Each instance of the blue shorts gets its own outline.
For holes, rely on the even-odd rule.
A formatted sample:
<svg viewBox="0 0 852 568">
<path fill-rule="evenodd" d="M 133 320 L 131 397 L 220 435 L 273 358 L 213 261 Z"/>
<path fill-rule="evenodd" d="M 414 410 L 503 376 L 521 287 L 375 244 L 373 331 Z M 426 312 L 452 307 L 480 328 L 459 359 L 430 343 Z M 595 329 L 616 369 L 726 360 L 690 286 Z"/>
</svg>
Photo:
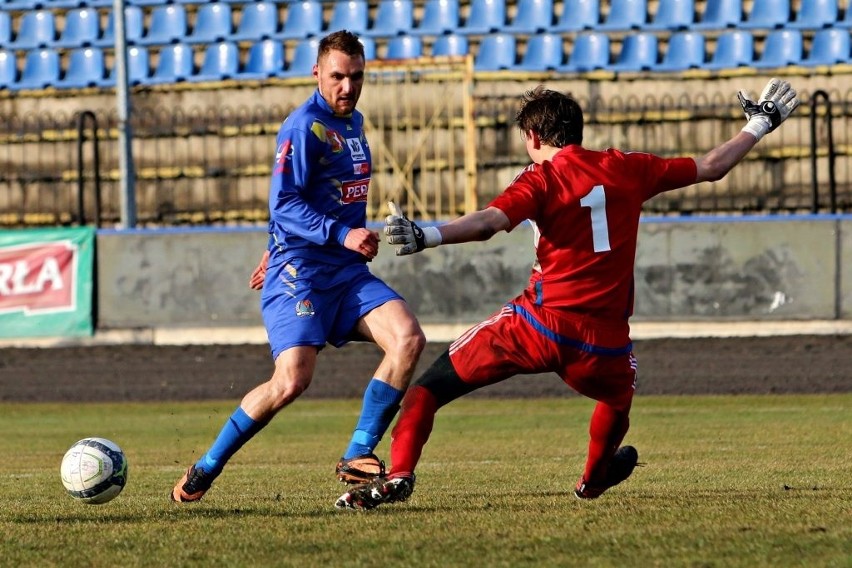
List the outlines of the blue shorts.
<svg viewBox="0 0 852 568">
<path fill-rule="evenodd" d="M 338 348 L 354 338 L 352 333 L 359 319 L 374 309 L 389 301 L 403 298 L 384 282 L 369 272 L 366 264 L 355 264 L 348 266 L 332 266 L 293 259 L 288 262 L 268 267 L 261 298 L 261 311 L 274 360 L 283 351 L 294 346 L 316 346 L 322 348 L 327 342 Z"/>
</svg>

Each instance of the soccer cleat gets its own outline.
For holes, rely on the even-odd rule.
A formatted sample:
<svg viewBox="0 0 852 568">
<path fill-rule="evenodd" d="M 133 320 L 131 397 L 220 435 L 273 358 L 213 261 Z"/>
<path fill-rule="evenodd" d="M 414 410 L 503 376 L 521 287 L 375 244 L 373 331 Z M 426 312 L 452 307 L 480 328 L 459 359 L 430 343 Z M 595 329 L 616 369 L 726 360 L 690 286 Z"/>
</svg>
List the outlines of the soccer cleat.
<svg viewBox="0 0 852 568">
<path fill-rule="evenodd" d="M 589 483 L 581 476 L 574 491 L 575 496 L 580 499 L 594 499 L 598 497 L 610 488 L 626 480 L 632 473 L 638 462 L 638 452 L 634 446 L 623 446 L 616 451 L 611 460 L 603 483 L 594 485 Z"/>
<path fill-rule="evenodd" d="M 415 475 L 391 478 L 378 477 L 367 483 L 355 486 L 338 498 L 335 504 L 336 509 L 370 510 L 381 504 L 405 501 L 413 493 L 415 481 Z"/>
<path fill-rule="evenodd" d="M 348 484 L 362 484 L 367 483 L 378 477 L 385 476 L 385 464 L 373 453 L 346 459 L 342 457 L 336 467 L 336 474 L 339 481 Z"/>
<path fill-rule="evenodd" d="M 175 502 L 192 502 L 199 501 L 210 488 L 214 479 L 212 475 L 203 470 L 191 465 L 170 493 L 170 499 Z"/>
</svg>

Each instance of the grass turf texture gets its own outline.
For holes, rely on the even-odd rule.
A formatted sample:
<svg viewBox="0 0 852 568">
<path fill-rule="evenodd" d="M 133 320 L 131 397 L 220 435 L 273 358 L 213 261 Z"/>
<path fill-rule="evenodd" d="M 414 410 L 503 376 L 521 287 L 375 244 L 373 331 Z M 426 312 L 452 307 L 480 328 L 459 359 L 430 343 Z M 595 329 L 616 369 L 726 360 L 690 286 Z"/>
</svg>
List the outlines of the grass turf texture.
<svg viewBox="0 0 852 568">
<path fill-rule="evenodd" d="M 418 471 L 418 484 L 411 500 L 364 513 L 338 512 L 331 505 L 343 489 L 332 474 L 360 409 L 357 401 L 303 401 L 285 410 L 234 458 L 202 503 L 187 505 L 170 504 L 166 495 L 185 467 L 207 447 L 236 403 L 126 404 L 0 404 L 3 459 L 0 465 L 0 565 L 13 566 L 87 565 L 92 566 L 596 566 L 852 566 L 852 394 L 807 396 L 637 397 L 626 442 L 638 447 L 643 464 L 628 481 L 594 501 L 578 501 L 570 494 L 584 463 L 591 402 L 580 398 L 529 400 L 461 400 L 442 410 Z M 129 484 L 113 502 L 98 506 L 79 504 L 65 494 L 58 475 L 62 455 L 73 442 L 87 435 L 113 439 L 124 449 L 129 461 Z M 378 448 L 387 457 L 387 439 Z"/>
</svg>

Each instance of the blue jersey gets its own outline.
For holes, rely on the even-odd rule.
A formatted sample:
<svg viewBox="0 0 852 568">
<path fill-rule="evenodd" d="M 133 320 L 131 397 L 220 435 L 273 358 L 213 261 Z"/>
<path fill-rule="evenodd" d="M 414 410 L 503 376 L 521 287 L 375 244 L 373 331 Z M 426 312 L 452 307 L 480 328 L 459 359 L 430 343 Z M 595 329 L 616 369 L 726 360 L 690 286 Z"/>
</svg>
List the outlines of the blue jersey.
<svg viewBox="0 0 852 568">
<path fill-rule="evenodd" d="M 279 264 L 295 257 L 336 265 L 344 265 L 368 261 L 364 256 L 342 246 L 350 228 L 365 228 L 367 198 L 371 172 L 371 155 L 363 130 L 363 115 L 356 110 L 349 116 L 336 116 L 318 90 L 286 118 L 279 131 L 269 197 L 270 220 L 269 233 L 270 264 Z"/>
</svg>

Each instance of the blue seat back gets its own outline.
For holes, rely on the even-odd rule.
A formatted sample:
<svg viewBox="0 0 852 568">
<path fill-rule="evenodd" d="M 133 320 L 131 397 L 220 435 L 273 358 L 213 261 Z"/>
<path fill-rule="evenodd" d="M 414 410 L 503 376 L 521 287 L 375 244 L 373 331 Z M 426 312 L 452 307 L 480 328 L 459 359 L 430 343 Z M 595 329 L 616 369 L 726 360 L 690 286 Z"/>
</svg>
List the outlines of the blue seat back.
<svg viewBox="0 0 852 568">
<path fill-rule="evenodd" d="M 194 21 L 194 26 L 187 41 L 202 43 L 211 43 L 224 41 L 230 38 L 233 30 L 232 19 L 232 10 L 230 4 L 218 2 L 200 4 L 196 13 Z"/>
<path fill-rule="evenodd" d="M 469 51 L 469 43 L 466 36 L 458 34 L 450 34 L 439 36 L 433 43 L 431 52 L 432 56 L 461 56 L 466 55 Z"/>
<path fill-rule="evenodd" d="M 12 33 L 12 25 L 10 12 L 0 11 L 0 46 L 5 47 L 11 45 Z"/>
<path fill-rule="evenodd" d="M 516 12 L 509 25 L 504 29 L 513 33 L 533 34 L 546 31 L 552 27 L 554 10 L 553 0 L 517 0 L 516 5 Z"/>
<path fill-rule="evenodd" d="M 65 15 L 65 23 L 59 38 L 54 44 L 58 46 L 72 48 L 79 47 L 85 47 L 93 45 L 100 38 L 100 22 L 98 12 L 93 8 L 78 8 L 67 11 Z"/>
<path fill-rule="evenodd" d="M 232 37 L 236 40 L 245 40 L 255 42 L 273 37 L 276 33 L 278 28 L 278 12 L 275 4 L 271 2 L 262 1 L 243 4 L 241 8 L 240 19 L 236 31 Z"/>
<path fill-rule="evenodd" d="M 152 10 L 150 22 L 147 28 L 147 33 L 138 41 L 145 45 L 163 45 L 182 40 L 187 34 L 188 27 L 186 10 L 183 5 L 163 4 L 155 6 Z"/>
<path fill-rule="evenodd" d="M 366 0 L 342 0 L 335 2 L 329 22 L 328 31 L 331 32 L 346 29 L 359 35 L 367 31 L 369 23 L 369 6 Z"/>
<path fill-rule="evenodd" d="M 178 43 L 164 46 L 160 48 L 157 63 L 153 73 L 149 79 L 153 82 L 164 83 L 174 83 L 187 80 L 194 74 L 194 54 L 192 49 L 189 45 L 182 43 Z"/>
<path fill-rule="evenodd" d="M 811 46 L 807 56 L 803 61 L 803 65 L 823 65 L 846 64 L 852 62 L 852 54 L 850 51 L 850 34 L 848 30 L 840 28 L 819 29 L 813 36 Z"/>
<path fill-rule="evenodd" d="M 697 29 L 709 29 L 718 30 L 728 28 L 737 27 L 742 20 L 743 16 L 742 0 L 707 0 L 702 14 L 699 20 L 694 27 Z"/>
<path fill-rule="evenodd" d="M 509 33 L 496 33 L 484 36 L 480 41 L 477 53 L 474 60 L 474 69 L 477 71 L 492 71 L 505 70 L 514 68 L 516 60 L 516 39 L 514 35 Z"/>
<path fill-rule="evenodd" d="M 313 67 L 317 59 L 319 40 L 315 38 L 308 38 L 299 41 L 296 45 L 293 52 L 293 57 L 289 62 L 283 75 L 288 76 L 310 76 L 313 71 Z"/>
<path fill-rule="evenodd" d="M 648 11 L 647 0 L 613 0 L 610 4 L 610 10 L 603 23 L 598 26 L 598 30 L 608 30 L 606 31 L 640 29 L 646 25 Z"/>
<path fill-rule="evenodd" d="M 760 55 L 753 65 L 758 68 L 781 67 L 792 65 L 800 65 L 803 60 L 803 38 L 801 32 L 797 30 L 780 29 L 771 31 L 766 37 Z"/>
<path fill-rule="evenodd" d="M 653 30 L 683 30 L 691 28 L 695 19 L 695 2 L 691 0 L 659 0 L 656 11 L 652 19 L 652 22 L 646 26 L 646 29 Z"/>
<path fill-rule="evenodd" d="M 564 56 L 564 51 L 562 35 L 554 33 L 542 33 L 530 37 L 526 45 L 526 49 L 520 63 L 516 67 L 520 69 L 528 71 L 545 71 L 558 69 L 563 64 Z"/>
<path fill-rule="evenodd" d="M 790 0 L 754 0 L 751 9 L 740 26 L 745 29 L 771 29 L 784 27 L 790 20 L 791 11 Z"/>
<path fill-rule="evenodd" d="M 282 30 L 275 36 L 284 39 L 298 39 L 310 37 L 320 34 L 323 26 L 323 10 L 322 5 L 319 1 L 313 0 L 301 0 L 299 1 L 286 3 L 287 11 L 284 20 L 284 24 Z"/>
<path fill-rule="evenodd" d="M 376 11 L 376 15 L 374 20 L 367 33 L 372 36 L 382 36 L 389 37 L 391 36 L 410 33 L 414 29 L 413 10 L 413 5 L 411 0 L 379 0 Z"/>
<path fill-rule="evenodd" d="M 818 29 L 830 27 L 839 21 L 839 8 L 837 0 L 801 0 L 800 8 L 796 14 L 794 19 L 789 25 L 794 28 L 803 29 Z"/>
<path fill-rule="evenodd" d="M 147 49 L 141 46 L 132 46 L 127 48 L 127 64 L 128 82 L 132 85 L 142 84 L 149 78 L 151 73 L 150 60 L 150 55 Z M 114 75 L 114 67 L 113 69 L 113 77 Z"/>
<path fill-rule="evenodd" d="M 473 34 L 486 34 L 499 32 L 505 26 L 506 20 L 506 3 L 501 0 L 471 0 L 468 15 L 459 31 L 462 33 Z"/>
<path fill-rule="evenodd" d="M 600 4 L 599 0 L 565 0 L 562 5 L 562 11 L 557 21 L 552 30 L 556 32 L 565 32 L 587 30 L 592 30 L 598 26 L 600 19 Z"/>
<path fill-rule="evenodd" d="M 688 31 L 690 32 L 676 32 L 670 36 L 662 60 L 653 70 L 660 71 L 671 71 L 675 72 L 704 67 L 706 54 L 705 37 L 701 32 Z"/>
<path fill-rule="evenodd" d="M 205 49 L 202 63 L 197 73 L 191 77 L 191 80 L 198 81 L 213 81 L 230 79 L 236 77 L 239 71 L 239 48 L 235 43 L 227 41 L 223 41 L 208 45 Z"/>
<path fill-rule="evenodd" d="M 54 15 L 52 11 L 44 9 L 36 9 L 36 10 L 24 12 L 21 18 L 15 39 L 13 45 L 18 49 L 30 49 L 51 46 L 56 39 L 56 25 Z"/>
<path fill-rule="evenodd" d="M 22 89 L 40 89 L 58 84 L 60 77 L 60 60 L 58 52 L 52 48 L 30 49 L 26 54 L 23 68 L 20 79 L 17 86 Z"/>
<path fill-rule="evenodd" d="M 423 9 L 423 15 L 413 31 L 420 34 L 438 35 L 455 32 L 460 24 L 460 9 L 458 0 L 426 0 Z"/>
<path fill-rule="evenodd" d="M 639 32 L 625 36 L 622 42 L 621 50 L 614 63 L 612 69 L 616 71 L 648 71 L 652 69 L 657 65 L 658 53 L 658 41 L 656 36 L 649 32 Z"/>
<path fill-rule="evenodd" d="M 13 89 L 18 79 L 17 61 L 15 52 L 10 50 L 0 48 L 0 89 Z"/>
<path fill-rule="evenodd" d="M 86 47 L 71 50 L 68 61 L 68 65 L 64 76 L 59 85 L 66 88 L 79 88 L 100 86 L 105 79 L 105 67 L 104 54 L 100 48 Z"/>
<path fill-rule="evenodd" d="M 283 45 L 280 41 L 269 39 L 266 39 L 253 43 L 249 49 L 244 72 L 261 76 L 271 77 L 276 75 L 284 70 L 284 49 Z"/>
<path fill-rule="evenodd" d="M 129 5 L 125 7 L 125 34 L 128 44 L 137 44 L 144 34 L 144 13 L 142 7 Z M 110 11 L 107 20 L 102 36 L 94 44 L 103 47 L 113 46 L 115 42 L 115 28 L 114 11 Z"/>
<path fill-rule="evenodd" d="M 423 56 L 423 50 L 422 39 L 418 36 L 397 36 L 390 39 L 387 44 L 385 59 L 398 59 L 417 58 Z"/>
<path fill-rule="evenodd" d="M 610 63 L 610 39 L 607 34 L 596 32 L 578 33 L 568 55 L 568 60 L 561 70 L 572 72 L 586 72 L 595 70 L 606 69 Z"/>
<path fill-rule="evenodd" d="M 754 38 L 750 32 L 741 30 L 731 30 L 723 33 L 718 36 L 711 60 L 704 66 L 710 70 L 731 69 L 744 66 L 749 66 L 753 63 L 755 55 L 754 50 Z"/>
</svg>

